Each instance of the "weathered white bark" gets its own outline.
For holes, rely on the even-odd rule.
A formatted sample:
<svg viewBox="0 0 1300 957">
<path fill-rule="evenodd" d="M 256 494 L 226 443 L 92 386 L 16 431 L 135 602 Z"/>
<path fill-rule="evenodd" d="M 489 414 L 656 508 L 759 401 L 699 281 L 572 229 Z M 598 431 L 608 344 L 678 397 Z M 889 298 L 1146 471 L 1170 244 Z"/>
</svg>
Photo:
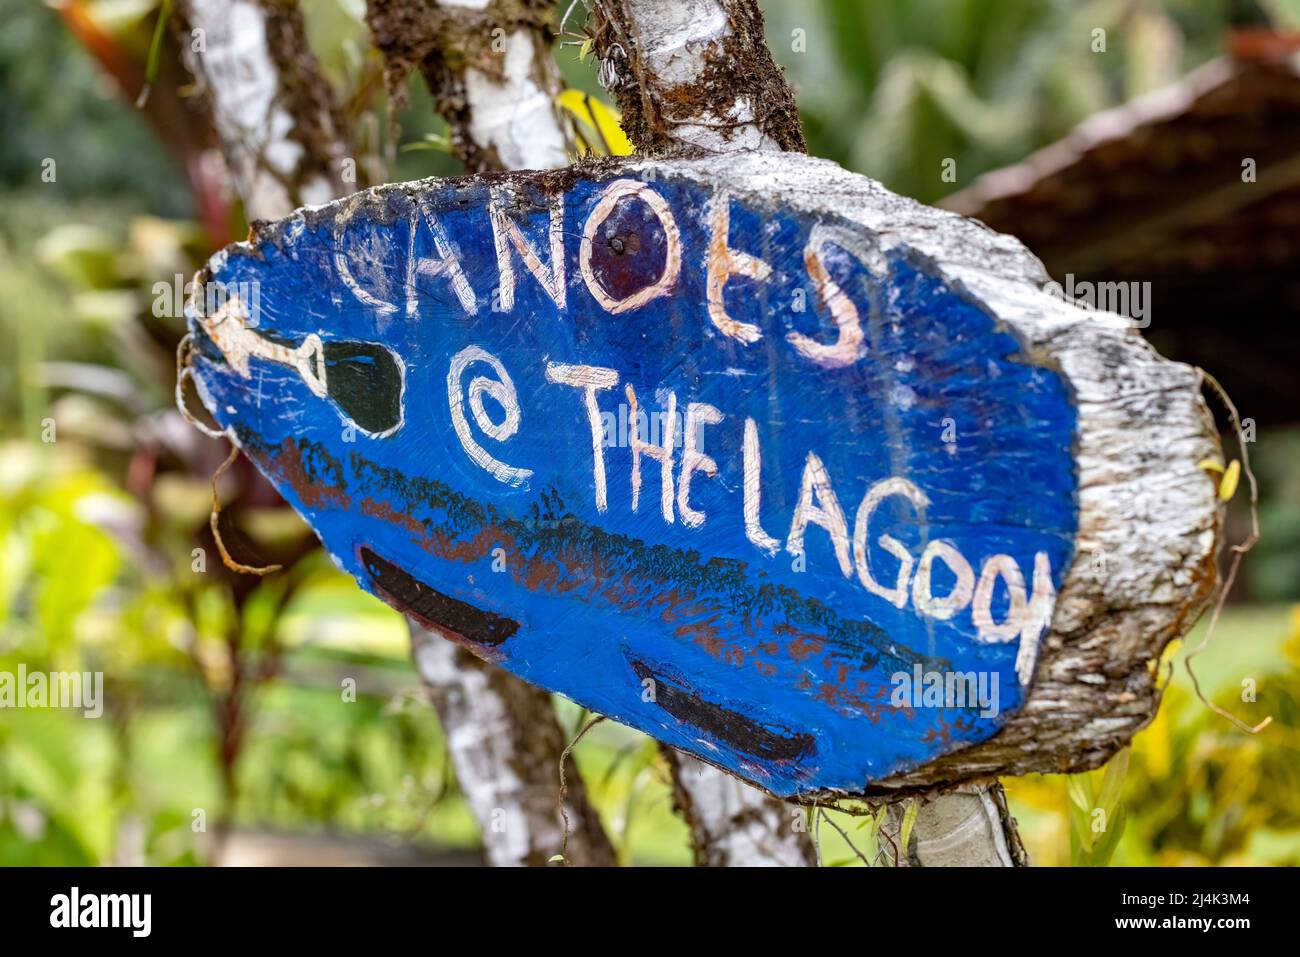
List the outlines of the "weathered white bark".
<svg viewBox="0 0 1300 957">
<path fill-rule="evenodd" d="M 555 97 L 560 91 L 558 72 L 551 63 L 549 47 L 542 45 L 536 31 L 521 27 L 500 38 L 503 46 L 499 70 L 490 72 L 479 68 L 465 70 L 465 94 L 470 119 L 467 134 L 476 143 L 495 152 L 503 169 L 549 169 L 567 165 L 570 145 L 557 119 Z"/>
<path fill-rule="evenodd" d="M 671 763 L 676 807 L 690 828 L 696 865 L 717 867 L 740 866 L 813 866 L 816 862 L 812 844 L 803 823 L 804 809 L 768 797 L 740 780 L 688 755 L 665 746 L 664 751 Z"/>
<path fill-rule="evenodd" d="M 572 152 L 569 131 L 554 99 L 563 89 L 562 79 L 550 52 L 549 3 L 515 0 L 367 0 L 367 19 L 376 45 L 385 56 L 387 81 L 396 96 L 402 96 L 402 83 L 408 71 L 419 70 L 426 79 L 437 108 L 449 123 L 452 149 L 471 172 L 507 169 L 547 169 L 566 165 Z"/>
<path fill-rule="evenodd" d="M 919 809 L 912 832 L 910 848 L 899 851 L 906 854 L 908 866 L 1006 867 L 1027 865 L 1028 860 L 1012 819 L 1007 812 L 1001 785 L 993 784 L 942 794 L 931 794 Z"/>
<path fill-rule="evenodd" d="M 613 866 L 616 856 L 587 797 L 584 784 L 571 757 L 566 760 L 564 815 L 569 823 L 566 841 L 563 818 L 558 811 L 558 767 L 566 743 L 548 695 L 505 672 L 482 662 L 453 641 L 411 624 L 413 659 L 437 710 L 462 794 L 481 827 L 487 860 L 493 866 L 542 866 L 563 850 L 567 862 L 582 865 Z"/>
<path fill-rule="evenodd" d="M 438 712 L 460 787 L 481 829 L 487 860 L 495 866 L 544 865 L 563 849 L 567 862 L 579 865 L 613 866 L 617 858 L 571 758 L 566 761 L 564 817 L 558 806 L 560 757 L 566 745 L 549 694 L 479 659 L 455 643 L 410 621 L 414 662 Z M 472 170 L 558 167 L 567 163 L 568 138 L 553 104 L 562 86 L 537 9 L 527 10 L 509 0 L 443 0 L 428 4 L 399 0 L 370 0 L 367 17 L 374 39 L 395 72 L 390 83 L 418 64 L 450 126 L 457 153 Z"/>
<path fill-rule="evenodd" d="M 760 10 L 754 0 L 586 0 L 596 20 L 596 51 L 601 60 L 601 81 L 619 101 L 625 130 L 642 153 L 681 151 L 722 152 L 759 149 L 804 151 L 804 144 L 793 95 L 766 47 Z"/>
<path fill-rule="evenodd" d="M 182 0 L 177 9 L 182 23 L 180 43 L 183 58 L 210 101 L 213 119 L 231 175 L 250 219 L 274 220 L 287 215 L 297 206 L 324 203 L 345 193 L 340 164 L 347 155 L 346 135 L 333 111 L 327 84 L 307 46 L 300 13 L 295 4 L 258 0 Z"/>
</svg>

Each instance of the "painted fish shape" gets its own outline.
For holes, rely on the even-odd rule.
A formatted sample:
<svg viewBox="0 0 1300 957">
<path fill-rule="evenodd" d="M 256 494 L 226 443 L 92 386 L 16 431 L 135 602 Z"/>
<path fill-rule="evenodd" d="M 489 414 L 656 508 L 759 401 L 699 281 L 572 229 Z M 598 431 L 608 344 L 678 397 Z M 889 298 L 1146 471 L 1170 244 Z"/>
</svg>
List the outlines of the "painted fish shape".
<svg viewBox="0 0 1300 957">
<path fill-rule="evenodd" d="M 692 753 L 782 797 L 864 792 L 891 774 L 991 736 L 1022 704 L 1078 531 L 1075 408 L 1061 374 L 1026 352 L 1014 333 L 925 256 L 868 228 L 841 197 L 794 201 L 799 173 L 774 162 L 731 169 L 679 161 L 384 186 L 270 225 L 213 258 L 187 311 L 195 341 L 191 370 L 204 403 L 362 586 L 417 621 L 526 679 Z M 838 172 L 866 203 L 874 183 Z"/>
</svg>

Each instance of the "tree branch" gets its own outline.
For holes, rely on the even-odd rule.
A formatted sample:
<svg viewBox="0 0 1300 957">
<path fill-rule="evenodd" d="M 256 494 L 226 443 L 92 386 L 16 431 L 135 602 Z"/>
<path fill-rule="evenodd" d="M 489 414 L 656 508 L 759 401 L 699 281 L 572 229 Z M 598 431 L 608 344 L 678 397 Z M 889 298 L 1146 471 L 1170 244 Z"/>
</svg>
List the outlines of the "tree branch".
<svg viewBox="0 0 1300 957">
<path fill-rule="evenodd" d="M 342 162 L 349 154 L 347 133 L 337 111 L 329 85 L 308 46 L 302 16 L 295 0 L 181 0 L 177 9 L 181 55 L 209 101 L 222 150 L 250 220 L 273 220 L 285 216 L 301 205 L 324 203 L 349 191 L 342 174 Z"/>
<path fill-rule="evenodd" d="M 594 22 L 588 26 L 602 64 L 601 81 L 617 96 L 623 125 L 640 153 L 733 152 L 749 149 L 804 151 L 804 141 L 792 91 L 772 59 L 763 36 L 761 14 L 753 0 L 588 0 Z M 817 862 L 809 834 L 795 826 L 803 811 L 775 799 L 709 765 L 664 746 L 673 773 L 675 805 L 690 826 L 697 864 L 708 866 L 812 866 Z"/>
<path fill-rule="evenodd" d="M 400 96 L 408 71 L 419 67 L 439 109 L 451 127 L 453 149 L 471 171 L 560 166 L 568 162 L 569 140 L 553 104 L 562 84 L 550 55 L 546 19 L 550 3 L 491 0 L 482 10 L 409 0 L 368 0 L 367 21 L 385 60 L 385 74 L 391 95 Z M 440 718 L 461 788 L 481 828 L 488 859 L 494 865 L 540 865 L 560 852 L 564 837 L 556 800 L 560 762 L 565 743 L 549 694 L 473 656 L 454 642 L 411 623 L 413 658 Z M 615 854 L 571 757 L 565 763 L 566 793 L 564 807 L 571 827 L 565 853 L 570 864 L 605 866 L 616 864 Z"/>
<path fill-rule="evenodd" d="M 594 18 L 589 28 L 601 66 L 601 82 L 617 98 L 624 128 L 640 153 L 647 155 L 765 149 L 807 152 L 794 96 L 764 39 L 762 15 L 755 0 L 586 0 Z"/>
<path fill-rule="evenodd" d="M 907 851 L 907 863 L 913 866 L 982 866 L 1003 867 L 1028 865 L 1028 856 L 1021 842 L 1015 820 L 1009 815 L 1002 785 L 995 783 L 941 794 L 934 792 L 923 797 L 912 833 L 911 847 Z"/>
<path fill-rule="evenodd" d="M 375 43 L 385 57 L 385 80 L 396 102 L 404 98 L 403 80 L 415 68 L 424 76 L 438 110 L 449 123 L 453 151 L 470 172 L 555 168 L 566 164 L 571 150 L 570 134 L 555 105 L 555 97 L 564 87 L 550 51 L 549 0 L 492 0 L 479 10 L 456 4 L 402 0 L 369 0 L 366 18 Z"/>
<path fill-rule="evenodd" d="M 549 695 L 500 669 L 482 662 L 450 639 L 412 626 L 413 658 L 440 719 L 462 793 L 481 828 L 488 861 L 494 866 L 543 866 L 565 846 L 562 818 L 557 812 L 559 758 L 566 744 Z M 571 865 L 614 866 L 616 857 L 571 756 L 565 765 L 566 792 L 564 806 L 571 825 L 564 854 Z"/>
<path fill-rule="evenodd" d="M 798 806 L 769 798 L 738 779 L 677 750 L 664 746 L 662 750 L 671 765 L 675 806 L 690 828 L 696 865 L 713 867 L 740 866 L 815 866 L 816 860 L 811 841 L 803 827 L 804 810 Z"/>
</svg>

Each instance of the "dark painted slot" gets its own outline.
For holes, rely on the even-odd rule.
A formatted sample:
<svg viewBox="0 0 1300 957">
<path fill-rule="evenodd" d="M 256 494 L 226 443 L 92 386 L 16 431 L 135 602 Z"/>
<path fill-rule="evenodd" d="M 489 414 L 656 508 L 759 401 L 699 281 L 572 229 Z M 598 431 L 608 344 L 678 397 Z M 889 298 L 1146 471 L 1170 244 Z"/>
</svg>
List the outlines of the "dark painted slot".
<svg viewBox="0 0 1300 957">
<path fill-rule="evenodd" d="M 452 632 L 472 643 L 489 646 L 499 646 L 515 634 L 520 626 L 518 622 L 480 609 L 433 589 L 363 545 L 360 555 L 367 572 L 380 595 L 431 630 Z"/>
<path fill-rule="evenodd" d="M 674 717 L 703 731 L 737 751 L 770 761 L 783 761 L 801 758 L 813 752 L 815 743 L 813 735 L 765 725 L 729 709 L 701 699 L 682 681 L 666 676 L 663 669 L 656 669 L 641 661 L 628 658 L 631 667 L 641 681 L 651 679 L 654 683 L 654 703 Z"/>
</svg>

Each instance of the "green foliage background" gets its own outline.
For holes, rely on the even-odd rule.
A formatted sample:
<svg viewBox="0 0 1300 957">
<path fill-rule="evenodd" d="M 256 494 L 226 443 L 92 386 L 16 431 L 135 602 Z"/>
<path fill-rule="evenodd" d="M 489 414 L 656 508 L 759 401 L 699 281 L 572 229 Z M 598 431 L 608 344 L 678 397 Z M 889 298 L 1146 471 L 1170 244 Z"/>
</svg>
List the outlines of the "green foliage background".
<svg viewBox="0 0 1300 957">
<path fill-rule="evenodd" d="M 214 704 L 229 687 L 233 661 L 223 636 L 237 625 L 251 661 L 284 646 L 284 669 L 255 692 L 247 747 L 238 764 L 233 824 L 255 846 L 269 834 L 344 835 L 358 848 L 412 847 L 429 856 L 473 852 L 478 836 L 450 775 L 437 723 L 408 665 L 402 622 L 318 557 L 296 569 L 287 611 L 266 635 L 285 584 L 265 581 L 235 623 L 227 594 L 191 569 L 192 530 L 208 516 L 208 489 L 199 479 L 169 472 L 140 494 L 128 489 L 134 449 L 142 433 L 173 441 L 169 381 L 138 336 L 156 298 L 154 283 L 193 273 L 205 250 L 181 171 L 45 4 L 0 0 L 0 190 L 0 670 L 81 669 L 106 673 L 108 709 L 101 720 L 37 709 L 0 713 L 0 864 L 205 863 L 222 798 Z M 767 0 L 768 39 L 798 91 L 811 150 L 928 201 L 1065 134 L 1090 113 L 1166 83 L 1219 53 L 1230 15 L 1252 5 L 1212 0 Z M 1038 864 L 1300 863 L 1300 625 L 1286 605 L 1299 597 L 1300 494 L 1296 435 L 1261 435 L 1256 454 L 1264 488 L 1265 543 L 1247 565 L 1252 602 L 1230 607 L 1214 646 L 1197 661 L 1211 695 L 1250 723 L 1274 716 L 1265 733 L 1247 737 L 1194 700 L 1176 649 L 1161 666 L 1172 675 L 1161 714 L 1110 772 L 1006 782 L 1026 843 Z M 671 812 L 666 770 L 648 738 L 606 722 L 583 739 L 576 756 L 603 817 L 627 863 L 688 863 L 686 830 Z M 372 66 L 357 0 L 320 0 L 306 4 L 313 45 L 336 84 L 353 92 Z M 398 142 L 384 153 L 391 180 L 453 172 L 426 94 L 413 82 Z M 151 0 L 96 0 L 87 9 L 131 50 L 146 49 L 157 8 Z M 601 96 L 572 21 L 559 52 L 570 85 Z M 274 509 L 244 516 L 247 535 L 268 542 L 301 532 L 296 517 Z M 821 829 L 823 861 L 849 865 L 858 859 L 831 827 Z M 1300 0 L 1263 2 L 1279 23 L 1300 26 Z M 874 842 L 873 828 L 841 815 L 835 819 L 861 848 Z M 345 704 L 339 691 L 345 677 L 357 681 L 358 700 Z M 582 714 L 560 701 L 564 724 L 577 730 Z M 57 160 L 56 182 L 40 179 L 45 158 Z M 940 178 L 945 159 L 956 160 L 957 183 Z M 1107 53 L 1091 49 L 1098 28 L 1107 30 Z M 57 443 L 41 441 L 50 418 L 58 423 Z"/>
</svg>

